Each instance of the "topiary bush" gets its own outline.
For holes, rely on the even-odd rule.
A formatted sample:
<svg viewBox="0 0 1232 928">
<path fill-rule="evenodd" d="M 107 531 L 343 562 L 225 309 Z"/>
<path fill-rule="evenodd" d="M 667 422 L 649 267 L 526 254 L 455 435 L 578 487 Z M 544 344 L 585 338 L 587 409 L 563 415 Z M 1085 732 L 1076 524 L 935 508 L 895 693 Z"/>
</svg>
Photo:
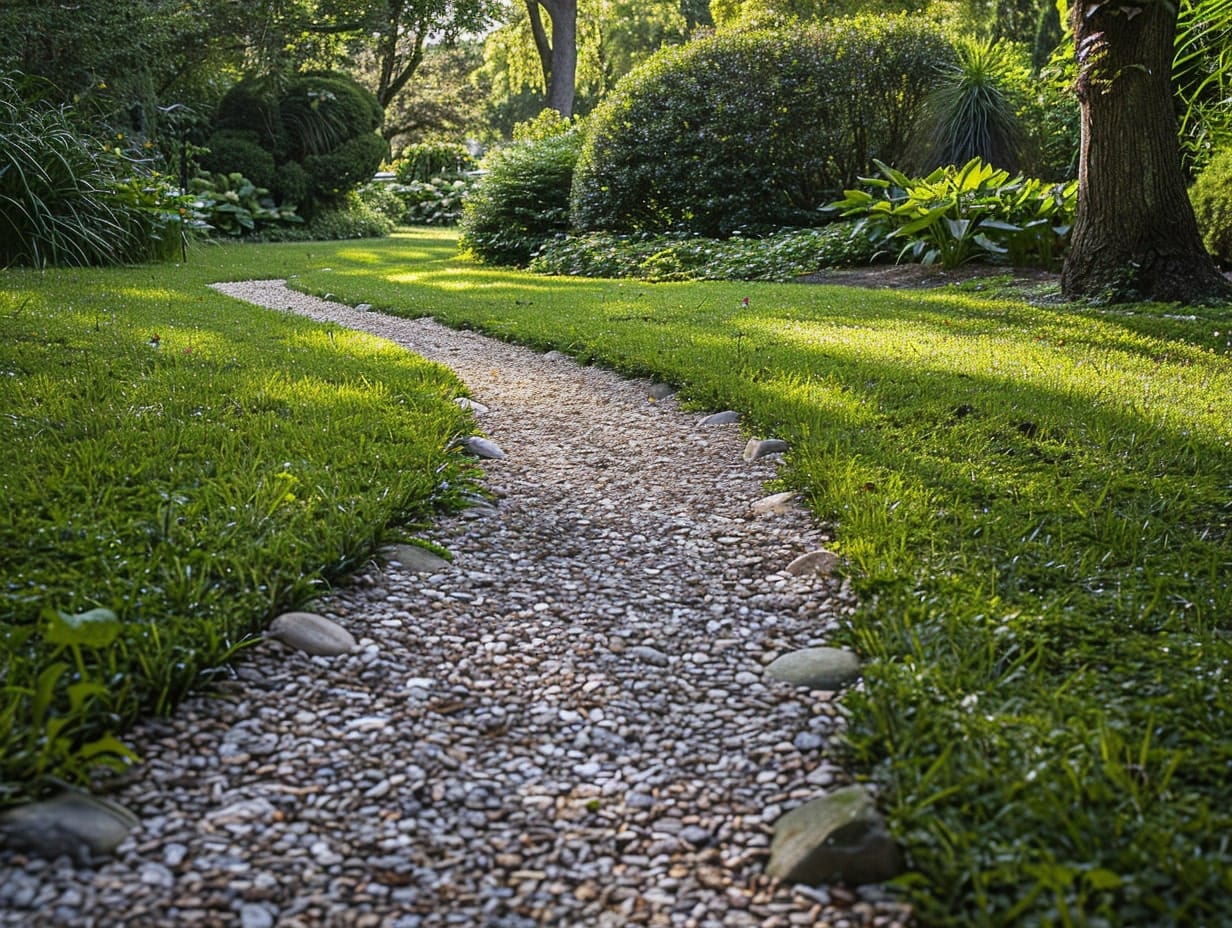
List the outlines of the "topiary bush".
<svg viewBox="0 0 1232 928">
<path fill-rule="evenodd" d="M 279 91 L 271 82 L 249 81 L 236 86 L 222 99 L 215 118 L 210 153 L 202 162 L 206 169 L 220 174 L 241 173 L 259 186 L 268 187 L 282 203 L 295 205 L 303 215 L 310 216 L 320 209 L 343 204 L 349 192 L 372 177 L 389 154 L 388 142 L 378 133 L 384 114 L 374 95 L 351 78 L 343 74 L 311 72 L 296 77 Z"/>
<path fill-rule="evenodd" d="M 1191 201 L 1206 248 L 1224 268 L 1232 268 L 1232 148 L 1217 153 L 1198 176 L 1189 191 Z"/>
<path fill-rule="evenodd" d="M 570 193 L 582 138 L 575 128 L 553 136 L 512 143 L 491 153 L 482 163 L 485 174 L 465 202 L 462 214 L 460 248 L 485 263 L 524 266 L 543 242 L 569 229 Z"/>
<path fill-rule="evenodd" d="M 207 152 L 199 156 L 199 164 L 206 172 L 223 174 L 240 173 L 259 187 L 272 187 L 276 173 L 275 157 L 259 144 L 259 134 L 251 131 L 232 129 L 220 129 L 210 136 L 206 144 Z"/>
<path fill-rule="evenodd" d="M 836 20 L 804 29 L 724 33 L 662 51 L 622 80 L 610 98 L 595 111 L 575 175 L 572 197 L 572 221 L 583 231 L 686 231 L 709 236 L 819 223 L 818 209 L 869 170 L 872 157 L 893 162 L 905 151 L 911 129 L 940 63 L 953 60 L 953 48 L 938 28 L 904 16 Z"/>
</svg>

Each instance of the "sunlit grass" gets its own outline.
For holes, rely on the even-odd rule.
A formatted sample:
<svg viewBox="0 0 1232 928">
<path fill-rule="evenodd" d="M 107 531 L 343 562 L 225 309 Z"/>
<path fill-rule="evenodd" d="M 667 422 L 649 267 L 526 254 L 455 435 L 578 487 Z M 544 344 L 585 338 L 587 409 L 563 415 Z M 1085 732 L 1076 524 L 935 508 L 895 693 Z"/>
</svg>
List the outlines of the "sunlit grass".
<svg viewBox="0 0 1232 928">
<path fill-rule="evenodd" d="M 1228 309 L 1043 307 L 952 288 L 917 293 L 763 284 L 669 284 L 545 278 L 474 267 L 473 287 L 458 287 L 470 266 L 450 257 L 447 237 L 422 265 L 407 267 L 397 255 L 410 242 L 427 252 L 422 232 L 389 242 L 387 266 L 305 273 L 299 286 L 459 325 L 674 383 L 699 407 L 741 409 L 751 433 L 787 437 L 793 444 L 783 476 L 830 523 L 865 600 L 845 637 L 869 660 L 864 689 L 850 695 L 849 761 L 875 779 L 915 870 L 905 881 L 927 924 L 1041 924 L 1190 925 L 1232 921 L 1232 851 L 1224 839 L 1232 823 L 1224 792 L 1232 769 L 1232 703 L 1227 676 L 1232 650 L 1232 385 Z"/>
<path fill-rule="evenodd" d="M 449 445 L 467 423 L 452 399 L 462 387 L 450 373 L 377 338 L 247 306 L 209 290 L 206 283 L 221 278 L 293 274 L 316 265 L 311 246 L 270 249 L 201 249 L 190 265 L 90 271 L 0 272 L 0 486 L 7 503 L 0 521 L 0 645 L 5 685 L 0 698 L 0 736 L 4 740 L 0 801 L 41 789 L 54 777 L 77 780 L 89 775 L 91 744 L 109 746 L 97 759 L 120 761 L 106 733 L 120 731 L 137 716 L 166 709 L 213 674 L 279 610 L 300 605 L 366 559 L 379 543 L 421 530 L 439 506 L 456 505 L 471 468 Z M 86 680 L 62 672 L 64 651 L 45 640 L 52 616 L 82 614 L 101 607 L 115 613 L 123 633 L 105 647 L 87 648 Z M 67 686 L 89 683 L 89 696 L 75 702 Z"/>
<path fill-rule="evenodd" d="M 462 262 L 450 233 L 410 231 L 381 242 L 216 248 L 194 253 L 189 266 L 46 276 L 7 273 L 0 313 L 0 416 L 6 452 L 0 487 L 13 500 L 5 549 L 20 550 L 43 588 L 8 588 L 9 604 L 36 623 L 42 602 L 70 610 L 110 602 L 160 642 L 149 675 L 173 665 L 163 623 L 144 619 L 153 602 L 224 654 L 238 639 L 233 627 L 199 620 L 243 596 L 248 617 L 304 592 L 298 579 L 346 569 L 389 519 L 419 518 L 390 500 L 431 500 L 439 481 L 426 462 L 410 467 L 417 489 L 390 487 L 382 477 L 406 466 L 397 448 L 458 427 L 434 412 L 455 386 L 372 340 L 238 307 L 205 289 L 209 280 L 284 277 L 313 292 L 471 329 L 673 383 L 698 408 L 739 408 L 749 432 L 792 442 L 782 475 L 832 527 L 864 603 L 842 637 L 867 659 L 864 688 L 849 695 L 848 765 L 874 781 L 914 870 L 903 882 L 928 925 L 1214 925 L 1232 921 L 1232 814 L 1225 799 L 1232 751 L 1232 368 L 1228 309 L 1045 307 L 951 287 L 929 292 L 887 292 L 783 284 L 663 283 L 537 277 Z M 302 566 L 266 582 L 248 558 L 224 559 L 192 542 L 202 537 L 259 546 Z M 304 538 L 344 523 L 350 527 L 308 551 Z M 64 563 L 89 565 L 92 587 L 63 571 Z M 82 515 L 128 512 L 111 524 Z"/>
</svg>

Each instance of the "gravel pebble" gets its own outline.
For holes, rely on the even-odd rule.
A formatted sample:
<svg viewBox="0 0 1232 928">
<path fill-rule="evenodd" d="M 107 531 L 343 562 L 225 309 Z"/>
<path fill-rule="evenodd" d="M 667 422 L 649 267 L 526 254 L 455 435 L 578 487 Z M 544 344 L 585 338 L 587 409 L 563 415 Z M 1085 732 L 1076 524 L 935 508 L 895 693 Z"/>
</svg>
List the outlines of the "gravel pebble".
<svg viewBox="0 0 1232 928">
<path fill-rule="evenodd" d="M 776 474 L 771 457 L 742 464 L 739 429 L 700 428 L 674 395 L 648 402 L 652 385 L 436 324 L 356 310 L 289 291 L 279 282 L 247 282 L 218 289 L 260 304 L 364 329 L 456 369 L 484 413 L 483 430 L 508 456 L 483 463 L 492 515 L 446 519 L 426 539 L 452 551 L 453 563 L 430 576 L 377 561 L 310 607 L 351 631 L 358 650 L 336 657 L 313 657 L 269 643 L 245 651 L 233 679 L 130 732 L 127 740 L 144 760 L 109 794 L 143 819 L 113 858 L 94 869 L 0 852 L 0 925 L 7 926 L 362 926 L 654 926 L 760 928 L 775 925 L 906 926 L 911 912 L 884 893 L 802 892 L 764 876 L 773 815 L 851 780 L 831 758 L 826 742 L 843 724 L 833 693 L 800 689 L 763 677 L 762 668 L 781 652 L 825 644 L 854 604 L 848 584 L 835 577 L 771 573 L 831 539 L 802 508 L 751 518 L 749 508 Z"/>
</svg>

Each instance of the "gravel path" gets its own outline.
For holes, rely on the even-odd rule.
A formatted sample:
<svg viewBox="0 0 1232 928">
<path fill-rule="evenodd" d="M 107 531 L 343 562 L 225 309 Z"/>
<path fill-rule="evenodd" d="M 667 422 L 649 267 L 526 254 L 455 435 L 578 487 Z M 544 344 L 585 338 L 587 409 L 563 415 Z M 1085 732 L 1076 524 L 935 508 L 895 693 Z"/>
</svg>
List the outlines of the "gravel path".
<svg viewBox="0 0 1232 928">
<path fill-rule="evenodd" d="M 374 566 L 313 608 L 352 630 L 362 646 L 343 658 L 310 658 L 270 641 L 252 650 L 221 698 L 193 698 L 169 718 L 143 724 L 130 738 L 146 762 L 113 797 L 143 817 L 114 859 L 96 868 L 0 854 L 0 925 L 149 926 L 493 926 L 904 926 L 909 914 L 878 891 L 787 887 L 762 876 L 773 821 L 784 811 L 848 778 L 827 756 L 827 741 L 842 721 L 830 696 L 763 678 L 763 666 L 784 651 L 823 643 L 852 600 L 839 580 L 788 576 L 781 568 L 826 538 L 800 507 L 776 515 L 750 512 L 774 473 L 774 458 L 745 464 L 739 425 L 701 426 L 671 398 L 651 402 L 649 385 L 424 320 L 409 321 L 306 297 L 272 280 L 219 286 L 237 298 L 370 331 L 454 368 L 489 411 L 476 422 L 509 456 L 483 464 L 500 505 L 448 520 L 432 536 L 455 554 L 454 565 L 434 576 L 415 575 L 394 562 Z"/>
</svg>

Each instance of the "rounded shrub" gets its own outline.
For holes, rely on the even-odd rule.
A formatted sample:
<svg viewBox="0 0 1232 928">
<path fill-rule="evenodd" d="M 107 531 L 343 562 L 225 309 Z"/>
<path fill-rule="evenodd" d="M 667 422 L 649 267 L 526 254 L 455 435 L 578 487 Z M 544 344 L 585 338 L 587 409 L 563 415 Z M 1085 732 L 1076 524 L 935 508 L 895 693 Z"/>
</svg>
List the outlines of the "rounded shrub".
<svg viewBox="0 0 1232 928">
<path fill-rule="evenodd" d="M 297 206 L 311 203 L 312 179 L 302 165 L 294 161 L 290 161 L 278 166 L 269 188 L 279 203 Z"/>
<path fill-rule="evenodd" d="M 1206 248 L 1224 268 L 1232 268 L 1232 148 L 1216 153 L 1196 179 L 1189 192 L 1191 201 Z"/>
<path fill-rule="evenodd" d="M 229 91 L 216 111 L 210 154 L 202 162 L 209 171 L 227 174 L 238 172 L 260 186 L 269 188 L 282 204 L 294 204 L 304 216 L 312 216 L 319 208 L 339 205 L 353 188 L 371 179 L 388 155 L 388 143 L 379 133 L 384 114 L 374 95 L 347 75 L 315 72 L 297 76 L 278 92 L 269 81 L 246 81 Z"/>
<path fill-rule="evenodd" d="M 570 193 L 580 145 L 579 132 L 571 130 L 553 136 L 512 143 L 489 154 L 480 165 L 486 172 L 465 202 L 461 222 L 461 247 L 482 261 L 494 264 L 525 265 L 544 241 L 569 230 Z"/>
<path fill-rule="evenodd" d="M 913 124 L 941 62 L 953 60 L 952 47 L 939 29 L 904 16 L 863 16 L 789 30 L 724 33 L 660 52 L 625 78 L 593 115 L 575 175 L 572 202 L 573 222 L 583 231 L 688 231 L 710 236 L 820 222 L 818 209 L 870 170 L 873 158 L 894 163 L 905 150 Z"/>
<path fill-rule="evenodd" d="M 383 111 L 375 95 L 347 75 L 327 73 L 309 73 L 293 79 L 279 98 L 279 111 L 287 145 L 287 157 L 292 160 L 303 161 L 310 156 L 328 155 L 353 139 L 375 133 L 383 123 Z"/>
<path fill-rule="evenodd" d="M 207 141 L 208 152 L 199 157 L 200 166 L 208 172 L 228 174 L 238 172 L 260 187 L 271 187 L 276 171 L 274 155 L 260 145 L 257 133 L 244 130 L 230 129 L 221 129 L 212 134 Z"/>
<path fill-rule="evenodd" d="M 276 91 L 268 81 L 246 80 L 231 88 L 219 102 L 214 116 L 213 127 L 216 132 L 227 130 L 242 133 L 279 160 L 285 157 L 285 142 Z"/>
<path fill-rule="evenodd" d="M 317 203 L 335 204 L 360 184 L 370 180 L 388 154 L 389 149 L 388 142 L 374 131 L 345 140 L 327 153 L 304 156 L 302 165 L 310 180 L 310 192 Z"/>
</svg>

